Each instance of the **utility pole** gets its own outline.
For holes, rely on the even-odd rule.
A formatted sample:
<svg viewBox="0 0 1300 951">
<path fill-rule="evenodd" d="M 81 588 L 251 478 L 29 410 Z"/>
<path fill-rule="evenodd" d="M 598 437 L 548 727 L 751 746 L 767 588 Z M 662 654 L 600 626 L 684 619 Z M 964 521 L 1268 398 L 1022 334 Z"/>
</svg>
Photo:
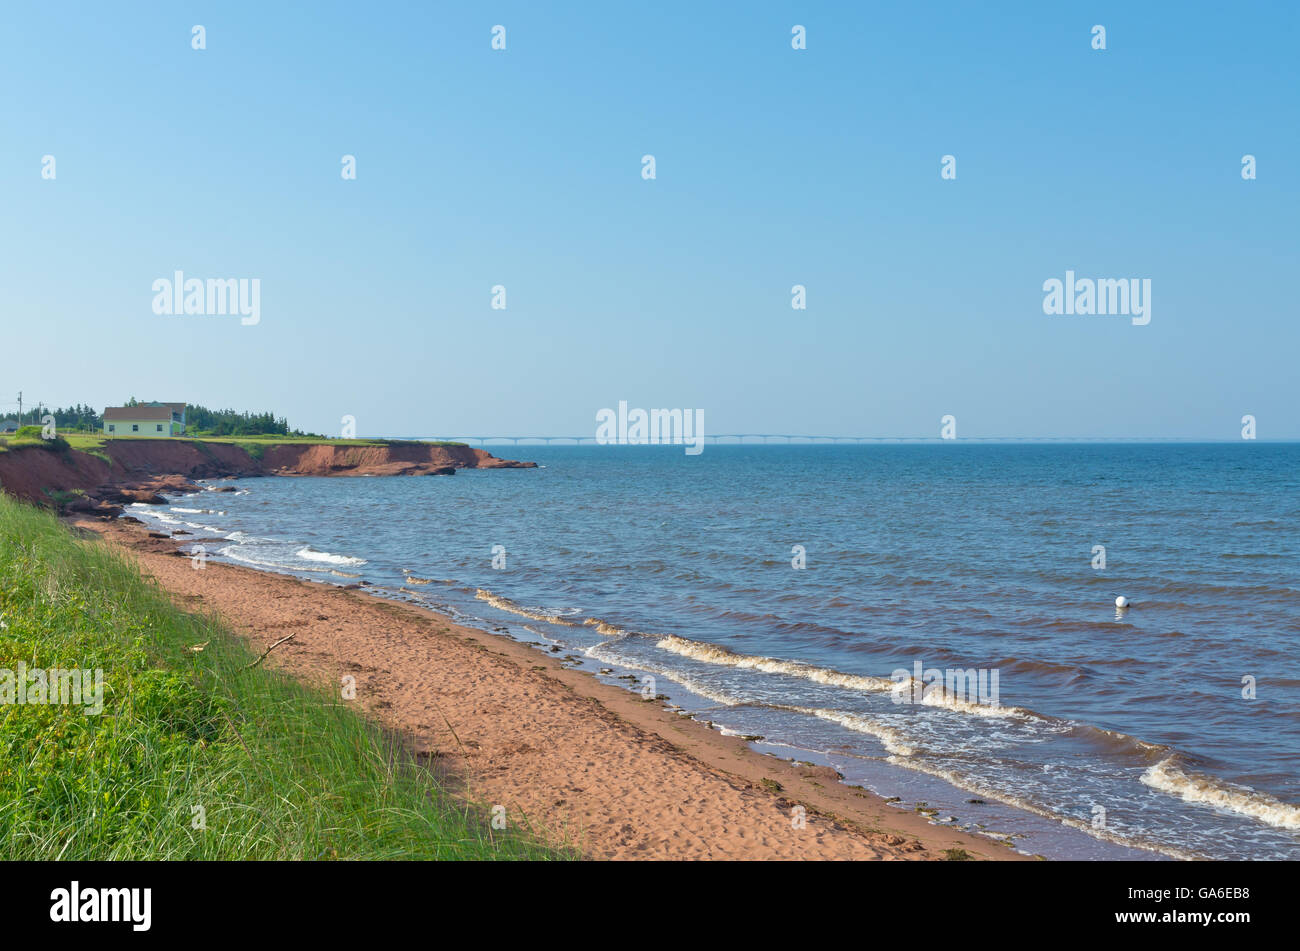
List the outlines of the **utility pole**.
<svg viewBox="0 0 1300 951">
<path fill-rule="evenodd" d="M 20 428 L 22 424 L 22 404 L 23 398 L 22 393 L 23 392 L 19 391 L 18 396 L 18 424 Z"/>
</svg>

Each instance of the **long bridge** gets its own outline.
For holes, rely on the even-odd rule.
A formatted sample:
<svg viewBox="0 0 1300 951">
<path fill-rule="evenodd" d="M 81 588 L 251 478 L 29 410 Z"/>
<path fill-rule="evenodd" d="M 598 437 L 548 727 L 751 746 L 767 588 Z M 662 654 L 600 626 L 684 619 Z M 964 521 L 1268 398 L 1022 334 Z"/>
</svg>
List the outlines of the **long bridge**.
<svg viewBox="0 0 1300 951">
<path fill-rule="evenodd" d="M 855 436 L 755 433 L 732 433 L 728 434 L 707 434 L 701 437 L 705 444 L 718 445 L 723 441 L 736 445 L 768 443 L 775 440 L 790 444 L 798 443 L 819 444 L 908 443 L 942 443 L 951 442 L 974 443 L 1163 443 L 1171 442 L 1200 443 L 1216 441 L 1203 438 L 1157 437 L 1088 437 L 1070 436 L 998 437 L 980 436 L 945 439 L 935 436 Z M 581 445 L 585 443 L 601 444 L 595 435 L 575 436 L 499 435 L 477 436 L 423 436 L 367 437 L 405 440 L 477 443 L 481 446 L 491 443 L 528 443 Z M 638 443 L 619 443 L 606 440 L 605 445 L 660 445 L 681 446 L 682 442 Z M 1226 439 L 1218 441 L 1233 442 L 1237 440 Z"/>
</svg>

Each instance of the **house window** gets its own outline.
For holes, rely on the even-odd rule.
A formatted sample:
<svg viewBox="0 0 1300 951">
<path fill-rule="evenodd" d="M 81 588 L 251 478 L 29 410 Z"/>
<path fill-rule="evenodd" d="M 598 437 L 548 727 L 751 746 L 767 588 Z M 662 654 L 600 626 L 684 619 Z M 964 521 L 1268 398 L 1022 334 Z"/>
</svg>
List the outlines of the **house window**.
<svg viewBox="0 0 1300 951">
<path fill-rule="evenodd" d="M 115 432 L 115 424 L 109 424 L 108 428 L 109 432 Z"/>
<path fill-rule="evenodd" d="M 134 432 L 138 431 L 138 424 L 132 424 L 132 431 Z"/>
<path fill-rule="evenodd" d="M 162 428 L 161 424 L 157 424 L 156 427 L 156 431 L 161 433 L 162 429 Z"/>
</svg>

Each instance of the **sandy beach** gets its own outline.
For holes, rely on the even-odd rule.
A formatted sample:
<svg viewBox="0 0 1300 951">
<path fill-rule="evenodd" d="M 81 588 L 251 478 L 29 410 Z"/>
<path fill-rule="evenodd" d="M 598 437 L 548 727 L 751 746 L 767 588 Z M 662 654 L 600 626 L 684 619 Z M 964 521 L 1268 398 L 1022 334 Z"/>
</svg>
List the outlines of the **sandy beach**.
<svg viewBox="0 0 1300 951">
<path fill-rule="evenodd" d="M 130 523 L 81 520 L 74 527 L 99 534 L 133 558 L 187 610 L 216 613 L 260 652 L 283 639 L 264 662 L 311 683 L 339 691 L 344 676 L 355 677 L 356 702 L 380 725 L 403 736 L 413 752 L 483 810 L 503 805 L 508 823 L 529 825 L 550 842 L 568 844 L 593 859 L 944 860 L 956 849 L 976 859 L 1023 859 L 998 843 L 935 825 L 922 816 L 892 807 L 878 795 L 841 783 L 830 768 L 787 762 L 752 750 L 747 743 L 563 665 L 561 660 L 501 636 L 456 624 L 439 613 L 340 587 L 213 562 L 196 571 L 174 542 Z"/>
</svg>

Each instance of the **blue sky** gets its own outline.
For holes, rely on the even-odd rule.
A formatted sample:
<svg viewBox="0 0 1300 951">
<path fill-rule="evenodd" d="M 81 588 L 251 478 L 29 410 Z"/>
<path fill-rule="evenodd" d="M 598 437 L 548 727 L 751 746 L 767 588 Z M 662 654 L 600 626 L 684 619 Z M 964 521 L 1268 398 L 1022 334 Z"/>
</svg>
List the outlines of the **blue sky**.
<svg viewBox="0 0 1300 951">
<path fill-rule="evenodd" d="M 0 375 L 0 412 L 23 390 L 27 402 L 115 404 L 129 396 L 278 411 L 304 429 L 336 433 L 344 413 L 367 435 L 594 434 L 597 410 L 618 405 L 704 409 L 707 430 L 937 436 L 941 415 L 956 415 L 959 436 L 1238 437 L 1243 414 L 1257 416 L 1260 439 L 1300 439 L 1296 271 L 1300 198 L 1300 9 L 1288 4 L 1089 3 L 959 4 L 755 3 L 552 4 L 168 4 L 9 6 L 0 15 L 0 196 L 5 340 L 22 344 Z M 1082 276 L 1152 280 L 1152 321 L 1043 315 L 1043 282 L 1070 269 Z M 261 279 L 261 321 L 154 315 L 152 282 L 179 269 L 192 277 Z M 791 285 L 807 286 L 808 310 L 791 310 Z M 791 25 L 807 26 L 807 50 L 790 49 Z M 1241 157 L 1257 156 L 1258 180 L 1241 180 Z M 957 157 L 957 180 L 940 180 L 942 155 Z M 190 49 L 191 25 L 207 28 L 207 50 Z M 507 50 L 490 49 L 492 25 L 507 27 Z M 357 180 L 340 178 L 342 155 L 357 156 Z M 1090 48 L 1092 25 L 1106 25 L 1107 50 Z M 507 310 L 489 308 L 494 284 L 507 287 Z M 657 180 L 641 179 L 644 153 L 656 155 Z M 57 179 L 40 178 L 43 155 L 55 155 Z"/>
</svg>

